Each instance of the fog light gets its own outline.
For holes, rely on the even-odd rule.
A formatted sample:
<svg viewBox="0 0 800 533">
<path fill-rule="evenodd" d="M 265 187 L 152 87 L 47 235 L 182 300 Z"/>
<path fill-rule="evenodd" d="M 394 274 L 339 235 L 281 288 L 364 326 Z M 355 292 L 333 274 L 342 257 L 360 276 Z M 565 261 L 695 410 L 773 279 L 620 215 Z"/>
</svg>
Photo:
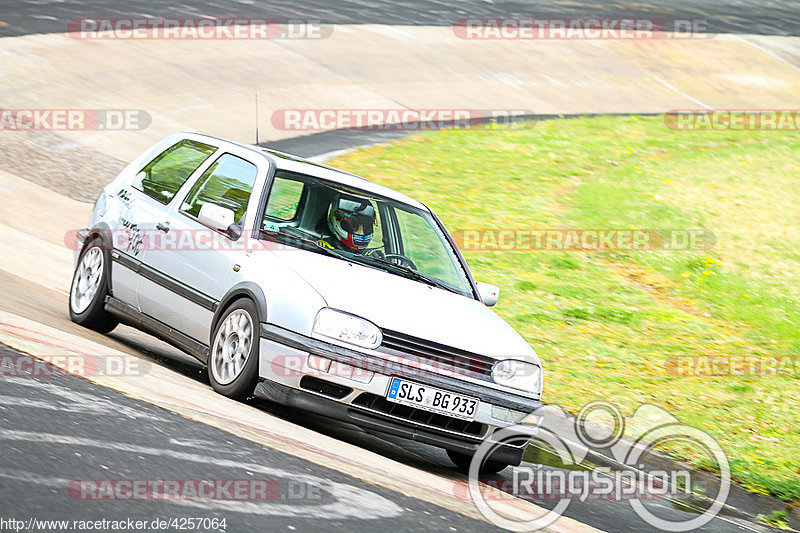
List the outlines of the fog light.
<svg viewBox="0 0 800 533">
<path fill-rule="evenodd" d="M 351 379 L 357 382 L 367 384 L 372 380 L 374 373 L 365 369 L 355 368 L 352 375 Z"/>
<path fill-rule="evenodd" d="M 315 369 L 319 370 L 323 372 L 328 372 L 332 362 L 332 360 L 322 357 L 315 355 L 309 355 L 307 363 L 309 367 Z"/>
<path fill-rule="evenodd" d="M 348 379 L 352 378 L 354 367 L 340 362 L 333 362 L 328 371 L 330 374 Z"/>
<path fill-rule="evenodd" d="M 541 423 L 543 417 L 534 413 L 529 413 L 523 420 L 522 424 L 533 427 L 538 427 Z"/>
<path fill-rule="evenodd" d="M 361 383 L 367 384 L 373 379 L 374 373 L 364 369 L 358 368 L 320 356 L 314 355 L 309 355 L 307 362 L 308 367 L 323 372 L 355 381 Z"/>
<path fill-rule="evenodd" d="M 509 423 L 518 424 L 522 422 L 526 418 L 526 414 L 523 412 L 492 405 L 492 417 L 499 420 Z"/>
</svg>

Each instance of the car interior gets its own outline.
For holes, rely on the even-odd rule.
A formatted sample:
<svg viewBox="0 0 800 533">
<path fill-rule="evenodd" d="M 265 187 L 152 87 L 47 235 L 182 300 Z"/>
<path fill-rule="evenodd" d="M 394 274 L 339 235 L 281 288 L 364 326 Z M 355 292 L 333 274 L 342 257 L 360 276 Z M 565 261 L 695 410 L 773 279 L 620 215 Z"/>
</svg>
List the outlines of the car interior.
<svg viewBox="0 0 800 533">
<path fill-rule="evenodd" d="M 314 181 L 303 181 L 302 192 L 295 190 L 292 198 L 285 197 L 283 190 L 286 186 L 288 179 L 276 176 L 262 223 L 262 229 L 276 229 L 314 240 L 325 237 L 331 234 L 327 221 L 328 210 L 331 202 L 337 193 L 349 191 L 335 189 L 326 184 Z M 390 207 L 370 197 L 371 202 L 379 214 L 370 248 L 384 248 L 383 233 L 381 229 L 381 222 Z M 364 197 L 363 193 L 351 193 Z"/>
</svg>

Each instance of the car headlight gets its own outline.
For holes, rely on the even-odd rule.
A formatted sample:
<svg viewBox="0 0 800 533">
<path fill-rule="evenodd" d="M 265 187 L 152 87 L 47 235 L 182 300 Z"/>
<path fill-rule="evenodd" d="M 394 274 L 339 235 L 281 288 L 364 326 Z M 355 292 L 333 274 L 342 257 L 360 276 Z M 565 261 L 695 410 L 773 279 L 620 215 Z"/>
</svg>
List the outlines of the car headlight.
<svg viewBox="0 0 800 533">
<path fill-rule="evenodd" d="M 539 391 L 541 383 L 541 368 L 534 364 L 518 360 L 508 359 L 497 362 L 492 369 L 492 378 L 498 384 L 513 388 L 535 393 Z"/>
<path fill-rule="evenodd" d="M 317 314 L 312 331 L 313 334 L 345 342 L 366 348 L 372 349 L 378 347 L 382 341 L 382 335 L 378 327 L 364 319 L 329 308 L 323 308 Z"/>
</svg>

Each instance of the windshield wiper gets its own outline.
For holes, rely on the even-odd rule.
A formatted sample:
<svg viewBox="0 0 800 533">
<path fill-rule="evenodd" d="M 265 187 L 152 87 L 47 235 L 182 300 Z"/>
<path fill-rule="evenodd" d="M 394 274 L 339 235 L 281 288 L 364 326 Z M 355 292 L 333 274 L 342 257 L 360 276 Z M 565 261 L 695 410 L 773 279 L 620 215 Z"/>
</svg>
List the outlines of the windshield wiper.
<svg viewBox="0 0 800 533">
<path fill-rule="evenodd" d="M 397 271 L 402 275 L 408 278 L 458 294 L 462 294 L 462 293 L 434 278 L 404 265 L 399 265 L 385 259 L 373 256 L 360 255 L 355 257 L 359 259 L 365 259 L 388 266 Z"/>
<path fill-rule="evenodd" d="M 301 248 L 310 251 L 346 260 L 351 260 L 344 255 L 339 253 L 333 249 L 321 246 L 313 240 L 307 238 L 292 234 L 278 231 L 262 229 L 260 231 L 260 235 L 268 237 L 269 239 L 278 241 L 278 238 L 284 238 L 298 244 L 302 245 Z"/>
</svg>

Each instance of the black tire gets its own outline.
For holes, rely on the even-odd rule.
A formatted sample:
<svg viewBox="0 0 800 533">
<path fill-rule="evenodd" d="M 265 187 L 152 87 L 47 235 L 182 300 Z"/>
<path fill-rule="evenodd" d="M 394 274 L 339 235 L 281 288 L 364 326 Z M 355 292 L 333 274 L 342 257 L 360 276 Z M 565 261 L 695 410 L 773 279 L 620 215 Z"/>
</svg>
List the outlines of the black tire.
<svg viewBox="0 0 800 533">
<path fill-rule="evenodd" d="M 446 450 L 447 454 L 452 462 L 454 463 L 459 471 L 465 474 L 469 474 L 470 465 L 474 456 L 451 450 Z M 481 474 L 496 474 L 510 465 L 508 463 L 497 461 L 487 460 L 481 466 L 479 472 Z"/>
<path fill-rule="evenodd" d="M 246 297 L 236 301 L 228 308 L 216 324 L 212 337 L 207 368 L 209 381 L 213 389 L 223 395 L 236 400 L 243 400 L 252 395 L 258 376 L 259 344 L 259 327 L 258 314 L 254 303 Z M 230 353 L 232 346 L 237 353 L 241 352 L 229 332 L 224 331 L 227 322 L 235 312 L 240 318 L 244 313 L 248 317 L 250 325 L 250 339 L 246 357 L 238 374 L 224 371 L 230 363 L 226 363 L 226 354 Z M 232 380 L 228 381 L 231 375 L 236 375 Z M 236 318 L 231 318 L 232 323 Z"/>
<path fill-rule="evenodd" d="M 107 255 L 104 251 L 102 242 L 99 238 L 95 238 L 85 246 L 79 257 L 70 287 L 70 293 L 68 305 L 71 320 L 80 325 L 101 333 L 107 333 L 113 330 L 119 323 L 118 319 L 105 310 L 105 298 L 108 294 Z M 84 304 L 79 306 L 87 305 L 81 311 L 73 306 L 80 304 L 79 298 L 75 293 L 79 285 L 78 277 L 84 261 L 90 254 L 99 259 L 99 276 L 97 288 L 89 300 L 88 305 Z"/>
</svg>

